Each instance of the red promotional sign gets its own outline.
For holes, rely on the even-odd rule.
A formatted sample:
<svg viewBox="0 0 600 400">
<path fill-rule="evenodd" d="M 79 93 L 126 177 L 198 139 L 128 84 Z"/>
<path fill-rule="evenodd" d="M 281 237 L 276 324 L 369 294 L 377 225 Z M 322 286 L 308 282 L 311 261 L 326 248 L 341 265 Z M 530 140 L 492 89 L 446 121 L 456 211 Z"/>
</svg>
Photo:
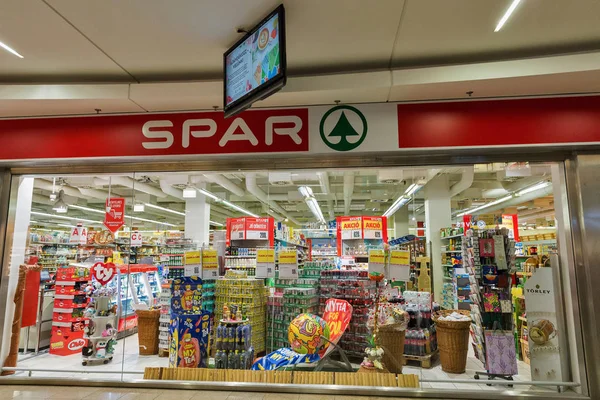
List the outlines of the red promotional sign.
<svg viewBox="0 0 600 400">
<path fill-rule="evenodd" d="M 226 244 L 230 245 L 231 240 L 243 240 L 246 238 L 245 233 L 245 218 L 227 218 L 226 223 Z"/>
<path fill-rule="evenodd" d="M 106 212 L 105 217 L 103 222 L 107 229 L 114 233 L 124 225 L 124 220 L 125 198 L 111 198 L 106 200 Z"/>
<path fill-rule="evenodd" d="M 472 228 L 472 216 L 468 214 L 464 215 L 463 216 L 463 228 L 464 236 L 468 235 L 467 234 L 467 231 Z"/>
<path fill-rule="evenodd" d="M 308 125 L 308 108 L 296 109 L 260 110 L 245 111 L 234 118 L 225 119 L 222 112 L 155 114 L 22 119 L 0 121 L 2 145 L 0 149 L 0 160 L 69 158 L 78 157 L 116 157 L 215 154 L 231 154 L 273 152 L 305 152 L 309 150 Z"/>
<path fill-rule="evenodd" d="M 581 143 L 600 142 L 600 97 L 564 97 L 557 98 L 455 102 L 408 104 L 398 104 L 397 109 L 399 147 L 403 149 L 415 148 L 458 147 L 545 144 Z"/>
<path fill-rule="evenodd" d="M 263 218 L 245 217 L 245 231 L 246 239 L 251 240 L 269 240 L 271 245 L 273 245 L 274 235 L 274 219 L 269 217 L 270 218 Z"/>
<path fill-rule="evenodd" d="M 363 226 L 363 237 L 366 239 L 380 239 L 387 243 L 387 217 L 362 216 Z"/>
<path fill-rule="evenodd" d="M 91 271 L 93 277 L 97 281 L 103 286 L 104 286 L 112 280 L 116 274 L 116 267 L 114 263 L 107 263 L 97 262 L 92 266 Z"/>
<path fill-rule="evenodd" d="M 21 328 L 35 325 L 37 318 L 40 283 L 41 276 L 40 271 L 29 270 L 26 274 L 24 299 L 23 303 L 21 323 Z"/>
<path fill-rule="evenodd" d="M 334 343 L 337 344 L 348 326 L 352 317 L 353 307 L 347 301 L 333 298 L 331 298 L 326 301 L 325 311 L 323 317 L 329 328 L 330 332 L 329 340 Z M 329 346 L 328 348 L 321 352 L 320 356 L 323 357 L 326 352 L 333 347 Z"/>
</svg>

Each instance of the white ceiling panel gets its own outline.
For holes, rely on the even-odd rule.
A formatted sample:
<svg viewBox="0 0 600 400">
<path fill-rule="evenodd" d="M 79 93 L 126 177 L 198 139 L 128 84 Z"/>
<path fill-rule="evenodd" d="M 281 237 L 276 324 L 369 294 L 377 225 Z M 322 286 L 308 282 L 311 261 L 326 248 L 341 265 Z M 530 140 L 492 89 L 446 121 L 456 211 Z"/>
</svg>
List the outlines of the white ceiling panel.
<svg viewBox="0 0 600 400">
<path fill-rule="evenodd" d="M 175 2 L 159 0 L 130 0 L 126 2 L 115 0 L 95 1 L 48 0 L 59 12 L 140 81 L 174 79 L 214 79 L 222 76 L 222 54 L 242 35 L 235 32 L 236 27 L 250 28 L 281 2 L 276 0 L 179 0 Z M 294 74 L 319 71 L 388 66 L 403 3 L 399 0 L 380 0 L 367 6 L 363 0 L 304 0 L 300 1 L 285 1 L 287 26 L 287 57 L 290 73 Z"/>
<path fill-rule="evenodd" d="M 473 91 L 472 97 L 492 97 L 538 95 L 572 94 L 581 93 L 592 93 L 600 91 L 600 71 L 591 71 L 586 72 L 555 74 L 499 79 L 480 80 L 397 86 L 393 87 L 390 94 L 390 101 L 405 101 L 451 99 L 461 99 L 468 98 L 467 91 Z"/>
<path fill-rule="evenodd" d="M 94 114 L 96 108 L 102 109 L 102 113 L 116 113 L 143 112 L 144 110 L 129 100 L 125 99 L 113 99 L 109 100 L 103 99 L 99 100 L 84 99 L 74 99 L 72 100 L 0 100 L 0 117 L 20 117 L 33 116 L 56 115 L 75 115 Z"/>
<path fill-rule="evenodd" d="M 403 19 L 394 51 L 394 66 L 456 63 L 525 57 L 537 55 L 597 49 L 600 42 L 600 2 L 596 0 L 523 0 L 502 29 L 495 34 L 494 29 L 513 0 L 482 1 L 478 0 L 413 0 L 407 2 Z"/>
<path fill-rule="evenodd" d="M 10 46 L 23 55 L 22 59 L 0 49 L 0 82 L 30 82 L 40 79 L 47 81 L 94 81 L 100 79 L 116 81 L 132 81 L 131 77 L 43 2 L 38 0 L 1 0 L 0 5 L 0 40 Z"/>
</svg>

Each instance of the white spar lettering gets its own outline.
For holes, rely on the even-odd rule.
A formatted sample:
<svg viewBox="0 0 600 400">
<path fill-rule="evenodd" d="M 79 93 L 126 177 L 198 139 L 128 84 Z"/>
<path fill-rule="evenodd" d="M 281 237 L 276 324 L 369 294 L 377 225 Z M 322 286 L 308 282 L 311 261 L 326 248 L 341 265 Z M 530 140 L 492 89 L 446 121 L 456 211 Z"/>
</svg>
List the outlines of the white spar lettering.
<svg viewBox="0 0 600 400">
<path fill-rule="evenodd" d="M 302 119 L 297 116 L 273 116 L 267 118 L 265 122 L 265 144 L 268 146 L 272 145 L 274 140 L 274 135 L 284 136 L 288 136 L 297 144 L 302 144 L 302 139 L 298 133 L 302 127 Z M 171 147 L 175 141 L 175 137 L 171 130 L 166 129 L 160 130 L 154 128 L 173 128 L 175 124 L 170 120 L 152 120 L 145 123 L 142 127 L 142 132 L 144 137 L 150 139 L 162 139 L 142 142 L 142 146 L 146 149 L 166 149 Z M 190 147 L 190 136 L 196 138 L 206 138 L 214 136 L 217 132 L 218 127 L 216 121 L 209 118 L 201 119 L 189 119 L 184 121 L 182 127 L 182 140 L 181 144 L 184 149 Z M 257 146 L 259 142 L 256 136 L 244 120 L 238 117 L 229 126 L 219 141 L 219 146 L 224 147 L 231 141 L 249 141 L 252 146 Z M 287 127 L 277 127 L 278 124 L 290 124 L 294 125 Z"/>
</svg>

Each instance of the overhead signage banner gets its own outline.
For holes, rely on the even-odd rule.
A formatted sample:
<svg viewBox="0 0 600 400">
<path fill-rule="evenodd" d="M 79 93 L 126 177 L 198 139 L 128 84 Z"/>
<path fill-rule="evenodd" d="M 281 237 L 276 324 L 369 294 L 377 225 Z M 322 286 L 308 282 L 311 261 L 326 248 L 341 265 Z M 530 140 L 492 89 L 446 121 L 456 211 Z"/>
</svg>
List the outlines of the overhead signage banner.
<svg viewBox="0 0 600 400">
<path fill-rule="evenodd" d="M 130 243 L 131 247 L 138 247 L 142 246 L 143 241 L 143 237 L 141 232 L 137 231 L 132 231 L 131 234 L 130 239 Z"/>
<path fill-rule="evenodd" d="M 227 227 L 227 234 L 226 241 L 229 246 L 231 240 L 244 240 L 246 237 L 245 222 L 245 218 L 227 218 L 226 223 Z"/>
<path fill-rule="evenodd" d="M 106 200 L 106 210 L 105 217 L 103 223 L 107 229 L 114 233 L 120 229 L 124 224 L 124 220 L 125 198 L 110 198 Z"/>
<path fill-rule="evenodd" d="M 261 218 L 245 217 L 245 223 L 246 239 L 251 240 L 269 240 L 269 218 Z"/>
<path fill-rule="evenodd" d="M 385 103 L 353 105 L 317 106 L 297 108 L 249 110 L 226 120 L 221 112 L 173 113 L 47 118 L 15 119 L 0 120 L 0 161 L 38 159 L 141 157 L 196 155 L 220 155 L 234 157 L 277 153 L 318 154 L 370 153 L 393 152 L 427 148 L 438 149 L 496 146 L 573 145 L 600 143 L 597 128 L 600 124 L 600 96 L 583 97 L 404 104 Z"/>
<path fill-rule="evenodd" d="M 518 218 L 517 214 L 502 214 L 502 227 L 509 229 L 509 237 L 515 240 L 515 241 L 519 241 Z"/>
<path fill-rule="evenodd" d="M 383 239 L 383 234 L 384 226 L 383 219 L 386 217 L 376 217 L 362 216 L 363 224 L 363 235 L 365 239 Z"/>
<path fill-rule="evenodd" d="M 362 217 L 338 217 L 339 228 L 341 231 L 341 240 L 356 239 L 363 239 L 362 224 Z"/>
<path fill-rule="evenodd" d="M 71 235 L 69 241 L 70 244 L 86 245 L 87 243 L 87 228 L 81 226 L 77 226 L 77 227 L 72 228 Z"/>
</svg>

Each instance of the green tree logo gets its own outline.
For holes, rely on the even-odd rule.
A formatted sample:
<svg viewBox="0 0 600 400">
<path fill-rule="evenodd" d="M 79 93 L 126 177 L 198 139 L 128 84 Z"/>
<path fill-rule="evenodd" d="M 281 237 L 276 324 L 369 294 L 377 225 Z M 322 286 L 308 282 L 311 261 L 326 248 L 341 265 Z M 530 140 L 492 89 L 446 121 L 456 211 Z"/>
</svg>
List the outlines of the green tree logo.
<svg viewBox="0 0 600 400">
<path fill-rule="evenodd" d="M 346 105 L 341 105 L 332 108 L 324 114 L 320 122 L 320 135 L 324 143 L 333 150 L 340 151 L 349 151 L 355 149 L 363 142 L 366 137 L 368 128 L 366 119 L 362 113 L 354 107 Z M 325 124 L 330 117 L 335 118 L 332 114 L 341 109 L 336 124 L 326 132 Z M 347 115 L 355 114 L 363 125 L 357 129 L 350 121 Z M 357 122 L 355 125 L 359 125 Z"/>
</svg>

